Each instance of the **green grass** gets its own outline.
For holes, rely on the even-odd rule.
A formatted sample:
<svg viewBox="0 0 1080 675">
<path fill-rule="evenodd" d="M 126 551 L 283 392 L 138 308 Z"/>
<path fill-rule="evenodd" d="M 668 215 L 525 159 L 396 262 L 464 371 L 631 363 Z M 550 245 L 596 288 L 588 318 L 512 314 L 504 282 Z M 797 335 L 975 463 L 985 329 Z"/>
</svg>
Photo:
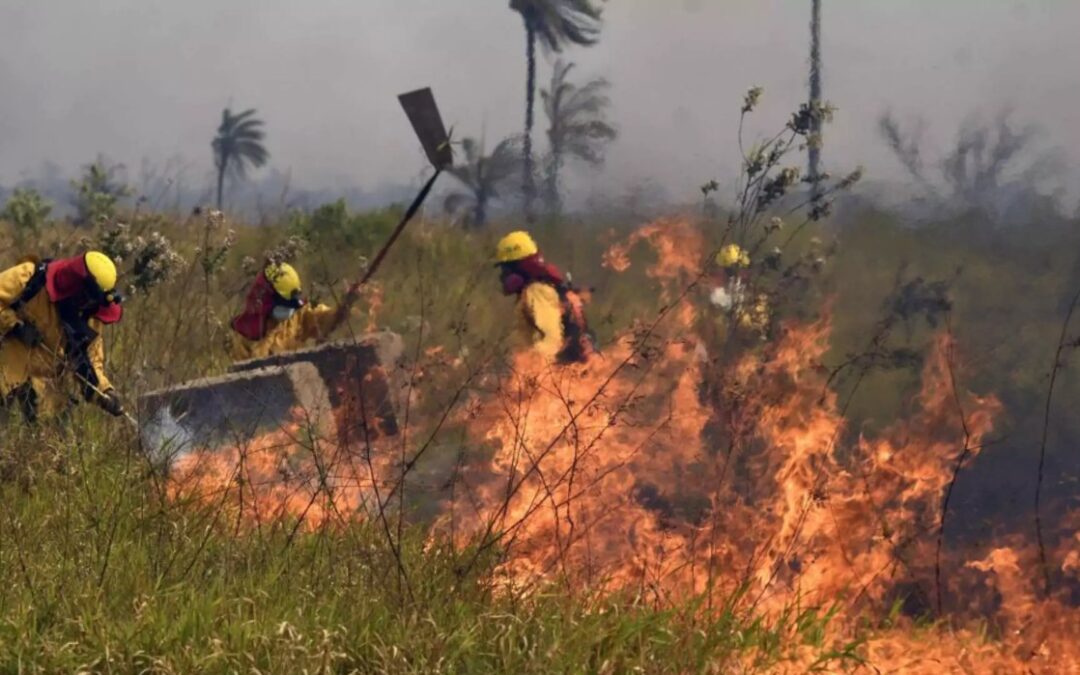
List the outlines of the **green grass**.
<svg viewBox="0 0 1080 675">
<path fill-rule="evenodd" d="M 211 510 L 168 503 L 145 464 L 129 429 L 85 407 L 70 420 L 33 430 L 5 422 L 0 450 L 0 672 L 769 672 L 786 667 L 840 670 L 858 665 L 858 636 L 836 643 L 829 637 L 834 608 L 810 608 L 767 618 L 729 609 L 706 612 L 693 600 L 677 608 L 658 608 L 633 597 L 585 598 L 556 585 L 525 595 L 493 590 L 495 558 L 463 571 L 467 553 L 429 545 L 423 531 L 407 529 L 398 555 L 375 522 L 290 538 L 289 527 L 236 534 L 233 523 Z M 953 327 L 976 367 L 962 372 L 980 392 L 999 391 L 1017 419 L 1031 419 L 1060 324 L 1060 305 L 1077 253 L 1075 227 L 1044 232 L 1045 242 L 1024 246 L 1028 233 L 987 233 L 968 223 L 944 223 L 913 229 L 886 214 L 869 214 L 863 224 L 840 234 L 840 247 L 810 299 L 835 298 L 832 365 L 864 344 L 902 267 L 906 276 L 953 280 Z M 204 234 L 199 224 L 154 219 L 188 261 L 172 280 L 130 299 L 125 320 L 107 332 L 110 374 L 129 399 L 154 388 L 223 370 L 228 318 L 239 309 L 250 276 L 241 266 L 307 225 L 301 220 L 265 228 L 239 226 L 237 244 L 226 252 L 221 269 L 205 276 L 196 251 Z M 409 355 L 435 345 L 472 360 L 506 349 L 512 300 L 502 297 L 487 253 L 502 228 L 470 234 L 418 222 L 392 253 L 377 278 L 386 300 L 376 317 L 378 325 L 404 334 Z M 572 224 L 547 227 L 541 235 L 550 259 L 571 269 L 579 283 L 597 287 L 590 315 L 603 343 L 661 306 L 657 285 L 643 274 L 649 252 L 637 250 L 632 270 L 622 275 L 601 268 L 602 232 Z M 326 210 L 334 225 L 295 261 L 311 293 L 333 300 L 359 271 L 394 211 L 354 216 Z M 853 429 L 887 423 L 901 414 L 918 377 L 918 368 L 871 372 L 849 412 Z M 415 413 L 419 417 L 443 408 L 464 375 L 425 372 L 431 394 Z M 41 235 L 42 253 L 67 254 L 87 232 L 54 225 Z M 442 473 L 459 448 L 450 430 L 429 459 L 432 474 Z M 920 324 L 894 335 L 894 346 L 924 347 L 931 330 Z M 1000 456 L 1031 460 L 1030 434 L 1017 433 L 1013 449 L 1003 447 Z M 1080 397 L 1080 380 L 1073 369 L 1062 377 L 1059 401 Z M 1076 437 L 1080 417 L 1060 420 L 1060 438 Z M 361 306 L 343 334 L 360 331 L 369 318 Z M 1050 449 L 1051 461 L 1068 451 L 1063 441 Z M 806 247 L 809 230 L 795 244 Z"/>
<path fill-rule="evenodd" d="M 763 672 L 792 656 L 792 647 L 806 645 L 828 663 L 851 655 L 831 648 L 824 639 L 830 614 L 811 610 L 767 621 L 720 609 L 709 620 L 692 604 L 678 610 L 652 608 L 628 598 L 585 598 L 550 589 L 523 595 L 492 589 L 490 566 L 463 573 L 460 562 L 470 554 L 426 545 L 421 532 L 406 533 L 401 549 L 405 578 L 399 577 L 395 556 L 377 526 L 360 524 L 289 539 L 287 528 L 266 529 L 238 535 L 210 509 L 173 507 L 159 498 L 130 440 L 80 413 L 69 427 L 18 433 L 4 447 L 8 467 L 0 491 L 0 672 L 614 672 L 696 672 L 736 668 Z"/>
</svg>

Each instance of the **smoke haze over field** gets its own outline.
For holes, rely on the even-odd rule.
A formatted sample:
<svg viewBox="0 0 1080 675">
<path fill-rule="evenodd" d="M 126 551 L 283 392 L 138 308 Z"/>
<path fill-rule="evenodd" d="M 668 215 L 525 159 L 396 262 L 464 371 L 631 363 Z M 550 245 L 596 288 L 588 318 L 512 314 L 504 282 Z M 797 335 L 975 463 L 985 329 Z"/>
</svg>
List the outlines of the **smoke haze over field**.
<svg viewBox="0 0 1080 675">
<path fill-rule="evenodd" d="M 369 188 L 412 181 L 423 166 L 422 154 L 394 97 L 404 90 L 431 84 L 446 118 L 460 136 L 486 134 L 490 144 L 523 125 L 524 38 L 520 19 L 503 1 L 337 0 L 186 0 L 6 1 L 0 7 L 0 183 L 9 185 L 51 160 L 70 172 L 102 152 L 136 171 L 143 157 L 159 163 L 179 154 L 188 160 L 188 182 L 209 185 L 212 166 L 209 143 L 223 106 L 256 107 L 267 124 L 272 167 L 291 170 L 296 185 L 335 189 L 357 184 Z M 824 154 L 825 167 L 844 170 L 863 163 L 873 177 L 898 177 L 901 171 L 877 136 L 877 116 L 891 106 L 902 119 L 919 114 L 927 118 L 930 141 L 945 143 L 970 113 L 992 117 L 1003 105 L 1012 105 L 1017 121 L 1036 123 L 1045 130 L 1044 142 L 1068 149 L 1080 143 L 1074 114 L 1080 99 L 1080 43 L 1072 37 L 1080 21 L 1080 4 L 1042 0 L 911 0 L 902 3 L 824 0 L 824 96 L 840 108 Z M 577 192 L 654 180 L 676 200 L 692 199 L 703 180 L 734 176 L 735 130 L 741 94 L 752 84 L 765 86 L 766 98 L 752 132 L 776 128 L 805 96 L 810 5 L 796 0 L 611 0 L 599 47 L 569 51 L 583 73 L 606 76 L 613 82 L 614 119 L 621 131 L 602 176 L 580 181 Z M 551 64 L 543 62 L 538 80 L 545 85 Z M 544 120 L 540 117 L 536 135 L 542 147 Z"/>
</svg>

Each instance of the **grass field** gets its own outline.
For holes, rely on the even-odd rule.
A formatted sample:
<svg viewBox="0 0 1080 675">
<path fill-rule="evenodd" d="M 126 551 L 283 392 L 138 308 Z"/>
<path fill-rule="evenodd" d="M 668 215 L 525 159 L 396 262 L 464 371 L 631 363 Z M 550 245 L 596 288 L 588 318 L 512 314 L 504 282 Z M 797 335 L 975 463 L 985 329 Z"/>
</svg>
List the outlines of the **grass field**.
<svg viewBox="0 0 1080 675">
<path fill-rule="evenodd" d="M 765 611 L 738 584 L 682 594 L 672 603 L 632 587 L 606 593 L 554 572 L 544 585 L 505 585 L 505 550 L 444 541 L 426 528 L 430 512 L 388 533 L 377 519 L 322 528 L 298 535 L 288 521 L 240 531 L 213 505 L 172 502 L 144 458 L 133 430 L 83 405 L 69 417 L 29 429 L 13 419 L 5 423 L 0 451 L 0 672 L 834 672 L 911 662 L 910 670 L 1024 663 L 1039 673 L 1055 671 L 1002 636 L 1017 624 L 1005 609 L 975 620 L 954 586 L 944 614 L 912 606 L 899 591 L 852 615 L 844 598 L 801 600 L 798 593 Z M 814 225 L 792 241 L 791 256 L 826 251 L 823 271 L 776 301 L 777 320 L 812 321 L 829 305 L 834 326 L 823 364 L 831 368 L 879 346 L 827 385 L 845 400 L 846 437 L 874 433 L 909 415 L 933 337 L 948 328 L 959 346 L 958 373 L 966 390 L 1000 398 L 1004 406 L 988 450 L 966 466 L 952 503 L 947 546 L 962 549 L 989 536 L 1002 543 L 1030 534 L 1030 495 L 1049 369 L 1080 251 L 1076 223 L 1048 224 L 1038 236 L 1007 230 L 992 231 L 962 219 L 913 228 L 891 214 L 868 212 L 847 225 Z M 130 402 L 147 390 L 224 370 L 227 320 L 240 306 L 254 263 L 274 248 L 288 252 L 313 295 L 332 303 L 370 257 L 398 214 L 394 211 L 295 218 L 260 228 L 196 217 L 180 221 L 154 214 L 131 214 L 128 230 L 79 230 L 53 223 L 39 239 L 38 254 L 67 254 L 85 240 L 123 251 L 124 278 L 135 284 L 123 322 L 108 333 L 109 373 Z M 394 251 L 342 336 L 376 327 L 402 333 L 410 363 L 434 364 L 428 353 L 465 361 L 469 368 L 426 368 L 415 410 L 415 446 L 474 365 L 501 373 L 513 357 L 509 299 L 501 297 L 488 254 L 502 227 L 468 234 L 428 221 L 418 223 Z M 635 246 L 624 274 L 601 265 L 606 250 L 642 223 L 546 223 L 537 233 L 550 258 L 572 271 L 577 282 L 594 288 L 589 317 L 605 347 L 664 313 L 672 301 L 663 282 L 647 272 L 658 258 L 648 246 Z M 1069 454 L 1080 420 L 1059 404 L 1051 417 L 1045 498 L 1061 518 L 1052 524 L 1054 550 L 1067 550 L 1077 468 Z M 931 325 L 926 308 L 896 290 L 919 278 L 945 282 L 951 306 Z M 1068 366 L 1061 371 L 1057 401 L 1080 400 L 1080 375 Z M 707 291 L 692 291 L 681 301 L 698 309 L 694 330 L 708 334 Z M 449 427 L 429 462 L 448 464 L 461 443 Z M 138 255 L 158 251 L 156 231 L 180 257 Z M 717 243 L 721 229 L 703 221 L 704 241 Z M 896 317 L 880 340 L 873 342 L 886 316 Z M 1059 587 L 1077 583 L 1065 570 L 1056 577 Z M 21 252 L 9 247 L 2 263 L 12 264 Z M 900 630 L 906 647 L 889 651 Z"/>
</svg>

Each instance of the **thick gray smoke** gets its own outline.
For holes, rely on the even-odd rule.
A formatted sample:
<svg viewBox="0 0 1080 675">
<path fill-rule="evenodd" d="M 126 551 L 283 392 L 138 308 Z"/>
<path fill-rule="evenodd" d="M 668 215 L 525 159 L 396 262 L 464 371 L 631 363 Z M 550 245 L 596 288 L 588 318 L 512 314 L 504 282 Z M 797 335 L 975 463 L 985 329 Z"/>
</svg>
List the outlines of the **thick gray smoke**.
<svg viewBox="0 0 1080 675">
<path fill-rule="evenodd" d="M 183 179 L 196 191 L 211 185 L 210 138 L 223 106 L 256 107 L 267 123 L 272 168 L 291 174 L 292 186 L 342 192 L 359 186 L 368 194 L 414 181 L 424 162 L 394 96 L 416 86 L 433 85 L 448 122 L 462 135 L 487 136 L 490 145 L 521 127 L 524 92 L 524 39 L 520 19 L 501 1 L 333 0 L 94 0 L 7 0 L 0 5 L 0 184 L 10 186 L 52 162 L 69 174 L 101 153 L 126 164 L 134 181 L 144 159 L 159 170 L 170 157 L 182 156 Z M 1069 149 L 1080 141 L 1074 113 L 1080 100 L 1080 43 L 1073 34 L 1080 21 L 1080 3 L 1034 0 L 866 2 L 823 0 L 824 94 L 841 110 L 828 136 L 823 165 L 836 171 L 864 163 L 871 178 L 899 178 L 905 174 L 878 134 L 878 118 L 885 109 L 925 118 L 931 147 L 951 141 L 965 117 L 1011 105 L 1017 120 L 1040 126 L 1049 142 Z M 774 129 L 806 95 L 810 3 L 791 0 L 614 0 L 606 5 L 606 21 L 600 46 L 569 52 L 582 74 L 604 76 L 613 82 L 614 119 L 622 133 L 603 172 L 571 172 L 577 198 L 624 191 L 627 185 L 652 184 L 677 201 L 691 200 L 704 180 L 731 178 L 736 168 L 735 124 L 742 92 L 754 83 L 766 87 L 762 114 L 751 131 Z M 545 62 L 538 80 L 546 82 L 550 62 Z M 543 146 L 543 116 L 538 121 L 538 142 Z"/>
</svg>

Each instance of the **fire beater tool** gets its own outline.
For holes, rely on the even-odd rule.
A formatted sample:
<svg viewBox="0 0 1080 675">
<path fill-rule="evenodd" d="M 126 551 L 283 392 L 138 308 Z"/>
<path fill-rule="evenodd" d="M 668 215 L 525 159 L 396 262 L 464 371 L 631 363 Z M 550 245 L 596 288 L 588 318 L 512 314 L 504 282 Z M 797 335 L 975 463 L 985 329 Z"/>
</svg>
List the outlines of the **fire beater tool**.
<svg viewBox="0 0 1080 675">
<path fill-rule="evenodd" d="M 358 300 L 360 290 L 375 273 L 392 247 L 421 206 L 441 173 L 452 165 L 453 159 L 449 136 L 444 125 L 432 92 L 429 87 L 399 95 L 399 100 L 423 148 L 428 159 L 435 171 L 416 196 L 391 234 L 371 262 L 361 279 L 352 285 L 339 307 L 331 329 L 336 328 L 345 320 L 351 307 Z"/>
</svg>

